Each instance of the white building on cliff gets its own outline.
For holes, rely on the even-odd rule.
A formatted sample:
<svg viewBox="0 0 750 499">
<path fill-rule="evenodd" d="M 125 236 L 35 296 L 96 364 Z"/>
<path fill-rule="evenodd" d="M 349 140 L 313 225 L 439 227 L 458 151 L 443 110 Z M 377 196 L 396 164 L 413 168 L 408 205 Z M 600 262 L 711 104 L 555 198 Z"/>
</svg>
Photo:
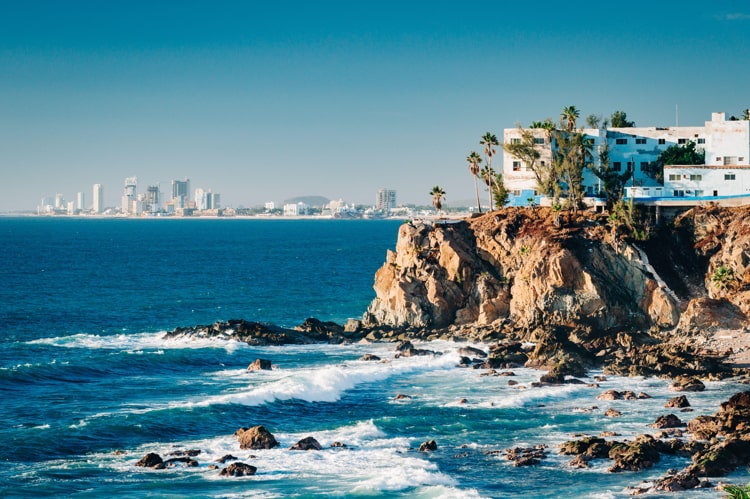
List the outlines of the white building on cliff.
<svg viewBox="0 0 750 499">
<path fill-rule="evenodd" d="M 609 151 L 610 168 L 621 171 L 632 170 L 633 175 L 626 188 L 626 195 L 636 198 L 674 198 L 691 197 L 709 200 L 725 197 L 750 196 L 750 120 L 727 120 L 724 113 L 712 113 L 712 119 L 702 126 L 674 127 L 645 127 L 594 129 L 587 128 L 582 131 L 591 142 L 595 165 L 599 164 L 598 152 L 607 144 Z M 527 164 L 503 150 L 503 173 L 506 186 L 511 193 L 511 204 L 526 204 L 529 198 L 539 201 L 535 176 Z M 660 184 L 645 173 L 645 167 L 656 160 L 662 152 L 670 146 L 686 144 L 690 141 L 694 142 L 696 147 L 705 151 L 705 164 L 684 166 L 664 165 L 664 185 Z M 552 143 L 545 129 L 525 129 L 533 133 L 540 155 L 539 164 L 549 164 L 552 160 Z M 587 196 L 597 196 L 602 190 L 601 181 L 587 168 L 584 172 L 583 184 Z M 504 129 L 504 144 L 521 140 L 521 132 L 518 128 Z"/>
</svg>

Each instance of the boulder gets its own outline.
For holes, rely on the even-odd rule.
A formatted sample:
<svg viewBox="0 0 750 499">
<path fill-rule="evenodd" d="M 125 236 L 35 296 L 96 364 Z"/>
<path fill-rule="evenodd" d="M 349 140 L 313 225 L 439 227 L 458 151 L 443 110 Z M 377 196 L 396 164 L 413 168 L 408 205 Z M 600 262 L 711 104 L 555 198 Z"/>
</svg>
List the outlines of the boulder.
<svg viewBox="0 0 750 499">
<path fill-rule="evenodd" d="M 302 439 L 288 449 L 291 450 L 299 450 L 303 451 L 314 450 L 321 450 L 322 448 L 319 442 L 315 438 L 311 437 L 307 437 Z"/>
<path fill-rule="evenodd" d="M 674 381 L 672 385 L 670 385 L 669 390 L 679 392 L 701 392 L 705 390 L 705 386 L 702 381 L 698 379 L 685 376 L 678 376 Z"/>
<path fill-rule="evenodd" d="M 422 452 L 433 451 L 437 450 L 437 444 L 435 440 L 431 440 L 422 443 L 419 448 L 419 451 Z"/>
<path fill-rule="evenodd" d="M 651 427 L 659 429 L 684 427 L 686 424 L 673 414 L 669 414 L 667 415 L 659 416 L 653 424 L 651 424 Z"/>
<path fill-rule="evenodd" d="M 248 366 L 247 371 L 270 370 L 272 369 L 272 364 L 270 360 L 258 358 L 252 363 Z"/>
<path fill-rule="evenodd" d="M 465 346 L 458 349 L 458 353 L 463 356 L 472 357 L 483 358 L 487 358 L 487 353 L 480 349 L 473 347 L 469 346 Z"/>
<path fill-rule="evenodd" d="M 215 462 L 222 464 L 226 463 L 228 461 L 233 461 L 239 459 L 231 454 L 227 454 L 216 460 Z"/>
<path fill-rule="evenodd" d="M 227 476 L 234 477 L 251 476 L 256 474 L 257 468 L 254 466 L 239 462 L 237 463 L 233 463 L 226 467 L 221 470 L 220 476 Z"/>
<path fill-rule="evenodd" d="M 605 411 L 604 416 L 609 417 L 618 417 L 622 415 L 622 412 L 618 410 L 611 408 L 610 408 Z"/>
<path fill-rule="evenodd" d="M 614 462 L 608 470 L 611 472 L 630 471 L 638 471 L 651 467 L 660 460 L 660 455 L 658 449 L 658 443 L 654 438 L 649 435 L 639 435 L 634 441 L 622 444 L 614 445 L 609 452 L 609 456 Z"/>
<path fill-rule="evenodd" d="M 679 395 L 681 396 L 674 397 L 668 400 L 664 407 L 667 408 L 683 408 L 690 407 L 690 403 L 685 395 Z"/>
<path fill-rule="evenodd" d="M 620 400 L 623 398 L 622 395 L 619 391 L 613 390 L 608 390 L 597 396 L 598 401 L 599 400 Z"/>
<path fill-rule="evenodd" d="M 159 454 L 153 453 L 148 453 L 137 462 L 134 466 L 154 468 L 159 465 L 163 465 L 163 460 Z"/>
<path fill-rule="evenodd" d="M 373 354 L 365 354 L 359 358 L 359 360 L 364 361 L 379 361 L 382 359 L 378 356 Z"/>
<path fill-rule="evenodd" d="M 235 432 L 235 436 L 239 441 L 241 449 L 270 449 L 279 445 L 278 441 L 275 438 L 264 426 L 256 426 L 251 428 L 242 428 Z"/>
</svg>

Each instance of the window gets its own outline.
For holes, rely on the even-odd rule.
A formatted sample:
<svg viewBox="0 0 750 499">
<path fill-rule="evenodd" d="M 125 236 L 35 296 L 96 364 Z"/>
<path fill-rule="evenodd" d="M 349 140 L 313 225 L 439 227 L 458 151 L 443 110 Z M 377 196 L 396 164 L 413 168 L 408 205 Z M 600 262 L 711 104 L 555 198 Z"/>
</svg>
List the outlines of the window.
<svg viewBox="0 0 750 499">
<path fill-rule="evenodd" d="M 534 144 L 540 145 L 538 144 L 543 144 L 545 143 L 545 139 L 543 138 L 536 138 L 535 136 L 534 140 Z"/>
<path fill-rule="evenodd" d="M 512 167 L 513 171 L 520 171 L 521 167 L 521 162 L 519 161 L 513 161 Z"/>
<path fill-rule="evenodd" d="M 521 196 L 521 190 L 512 190 L 511 193 L 513 196 L 517 197 Z"/>
<path fill-rule="evenodd" d="M 677 174 L 669 174 L 668 179 L 670 181 L 679 181 L 681 177 L 681 175 Z"/>
<path fill-rule="evenodd" d="M 540 163 L 542 167 L 546 166 L 546 163 L 543 159 Z"/>
<path fill-rule="evenodd" d="M 739 157 L 738 159 L 739 163 L 743 163 L 745 159 L 744 157 Z"/>
<path fill-rule="evenodd" d="M 722 161 L 722 157 L 716 157 L 716 161 L 718 162 Z"/>
<path fill-rule="evenodd" d="M 676 197 L 684 197 L 685 193 L 684 190 L 674 190 L 673 192 L 673 196 Z"/>
<path fill-rule="evenodd" d="M 613 169 L 616 171 L 621 171 L 622 166 L 621 163 L 622 162 L 613 162 Z"/>
<path fill-rule="evenodd" d="M 732 180 L 730 181 L 736 180 L 736 175 L 733 173 L 729 173 L 731 174 L 725 174 L 724 176 L 724 180 Z"/>
<path fill-rule="evenodd" d="M 640 162 L 640 169 L 642 172 L 649 168 L 650 163 L 648 162 Z"/>
<path fill-rule="evenodd" d="M 626 138 L 619 138 L 617 139 L 616 140 L 616 144 L 621 145 L 627 144 L 628 142 Z"/>
<path fill-rule="evenodd" d="M 693 181 L 701 181 L 702 179 L 702 175 L 696 174 L 691 174 L 690 176 L 690 180 Z"/>
<path fill-rule="evenodd" d="M 647 143 L 647 139 L 645 138 L 636 138 L 635 141 L 636 144 L 645 144 Z"/>
<path fill-rule="evenodd" d="M 695 190 L 694 193 L 695 196 L 698 197 L 702 197 L 704 195 L 704 191 L 702 190 Z"/>
<path fill-rule="evenodd" d="M 666 143 L 666 140 L 662 138 L 661 138 L 659 139 L 658 140 L 658 144 L 663 145 Z"/>
<path fill-rule="evenodd" d="M 519 144 L 521 143 L 521 139 L 519 138 L 511 138 L 510 141 L 511 144 Z"/>
<path fill-rule="evenodd" d="M 687 143 L 687 139 L 685 138 L 679 138 L 678 140 L 678 144 L 685 144 Z"/>
<path fill-rule="evenodd" d="M 724 165 L 736 165 L 737 163 L 737 157 L 727 156 L 725 157 L 724 158 Z"/>
<path fill-rule="evenodd" d="M 697 144 L 705 144 L 705 138 L 698 138 L 697 140 Z"/>
</svg>

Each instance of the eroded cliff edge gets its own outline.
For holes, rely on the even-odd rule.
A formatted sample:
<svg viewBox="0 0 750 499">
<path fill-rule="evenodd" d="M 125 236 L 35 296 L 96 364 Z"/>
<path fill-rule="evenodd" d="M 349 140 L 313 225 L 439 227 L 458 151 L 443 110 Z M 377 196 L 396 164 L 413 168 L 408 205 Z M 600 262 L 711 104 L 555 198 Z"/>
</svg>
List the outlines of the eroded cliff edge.
<svg viewBox="0 0 750 499">
<path fill-rule="evenodd" d="M 470 219 L 435 223 L 409 222 L 401 225 L 395 250 L 388 252 L 385 264 L 375 273 L 375 297 L 362 320 L 367 329 L 390 328 L 418 335 L 442 329 L 479 340 L 508 338 L 538 340 L 539 335 L 575 336 L 590 355 L 599 355 L 595 345 L 584 345 L 589 340 L 618 337 L 619 347 L 631 337 L 649 335 L 641 343 L 679 341 L 683 345 L 723 328 L 747 329 L 750 312 L 750 207 L 728 209 L 710 205 L 692 209 L 658 230 L 646 241 L 633 241 L 605 216 L 585 211 L 569 217 L 544 208 L 510 208 Z"/>
</svg>

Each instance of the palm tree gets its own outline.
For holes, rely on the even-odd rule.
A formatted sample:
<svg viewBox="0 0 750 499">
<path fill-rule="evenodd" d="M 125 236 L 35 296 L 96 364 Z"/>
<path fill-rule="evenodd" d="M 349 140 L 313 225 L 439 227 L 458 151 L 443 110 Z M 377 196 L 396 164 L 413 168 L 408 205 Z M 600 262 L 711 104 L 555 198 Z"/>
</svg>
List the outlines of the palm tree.
<svg viewBox="0 0 750 499">
<path fill-rule="evenodd" d="M 742 118 L 744 120 L 750 120 L 750 109 L 745 109 L 744 111 L 743 109 Z"/>
<path fill-rule="evenodd" d="M 499 145 L 499 141 L 495 135 L 488 131 L 480 139 L 480 145 L 484 145 L 484 151 L 486 159 L 487 168 L 491 171 L 492 169 L 492 158 L 496 152 L 495 147 Z M 494 171 L 489 177 L 490 200 L 492 199 L 491 192 L 492 194 L 492 186 L 495 180 L 494 175 Z M 490 212 L 493 209 L 492 202 L 490 201 Z"/>
<path fill-rule="evenodd" d="M 479 213 L 482 213 L 479 194 L 477 179 L 479 175 L 480 171 L 480 164 L 482 160 L 478 153 L 473 150 L 466 159 L 469 165 L 469 169 L 474 179 L 475 187 L 478 209 Z"/>
<path fill-rule="evenodd" d="M 561 123 L 567 130 L 569 132 L 573 131 L 576 127 L 576 121 L 580 114 L 579 110 L 574 106 L 567 106 L 562 110 L 561 117 Z"/>
<path fill-rule="evenodd" d="M 445 191 L 441 187 L 436 185 L 431 189 L 430 194 L 432 197 L 432 203 L 434 207 L 438 210 L 442 210 L 442 199 L 445 195 Z"/>
<path fill-rule="evenodd" d="M 488 190 L 488 195 L 489 211 L 493 211 L 493 203 L 492 188 L 495 176 L 495 171 L 489 166 L 485 166 L 481 171 L 480 176 L 486 185 Z"/>
</svg>

